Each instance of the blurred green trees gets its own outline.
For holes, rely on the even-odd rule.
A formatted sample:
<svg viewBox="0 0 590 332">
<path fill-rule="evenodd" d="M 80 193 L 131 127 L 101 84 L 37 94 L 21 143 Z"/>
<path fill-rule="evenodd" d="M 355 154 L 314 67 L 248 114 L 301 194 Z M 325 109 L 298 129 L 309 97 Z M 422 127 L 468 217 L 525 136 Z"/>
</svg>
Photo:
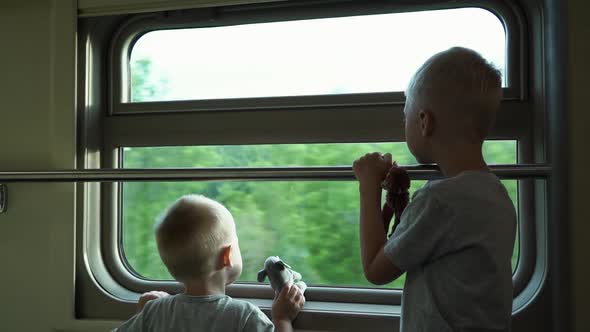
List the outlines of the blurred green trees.
<svg viewBox="0 0 590 332">
<path fill-rule="evenodd" d="M 177 198 L 186 194 L 201 194 L 219 201 L 229 208 L 235 218 L 244 262 L 242 281 L 254 281 L 256 273 L 268 255 L 279 255 L 304 275 L 308 283 L 330 285 L 369 285 L 364 279 L 360 262 L 358 231 L 358 191 L 356 183 L 349 181 L 229 181 L 225 182 L 190 182 L 126 183 L 123 187 L 123 242 L 125 255 L 133 269 L 146 278 L 166 279 L 170 277 L 158 257 L 153 234 L 153 225 L 158 215 Z M 124 167 L 134 168 L 167 167 L 244 167 L 350 165 L 353 159 L 368 151 L 391 151 L 402 164 L 412 163 L 412 159 L 404 143 L 360 143 L 356 144 L 316 144 L 227 146 L 128 148 L 124 149 Z M 488 160 L 501 163 L 514 162 L 515 143 L 511 141 L 486 142 L 486 153 Z M 504 181 L 512 198 L 516 202 L 516 181 Z M 424 181 L 413 181 L 412 191 L 421 186 Z M 392 286 L 401 288 L 403 279 L 395 282 Z"/>
</svg>

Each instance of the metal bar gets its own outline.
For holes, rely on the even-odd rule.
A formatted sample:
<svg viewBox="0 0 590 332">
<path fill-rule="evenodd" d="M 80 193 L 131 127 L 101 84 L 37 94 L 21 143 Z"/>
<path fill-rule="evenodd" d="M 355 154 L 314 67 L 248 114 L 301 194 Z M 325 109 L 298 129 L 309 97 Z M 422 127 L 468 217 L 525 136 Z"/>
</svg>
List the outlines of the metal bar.
<svg viewBox="0 0 590 332">
<path fill-rule="evenodd" d="M 145 182 L 160 181 L 200 181 L 223 180 L 355 180 L 351 167 L 341 167 L 298 167 L 276 168 L 183 168 L 137 169 L 95 169 L 51 171 L 13 172 L 0 172 L 0 182 L 4 183 L 15 182 L 117 182 L 122 181 L 126 182 L 135 181 Z M 543 164 L 520 164 L 518 165 L 490 165 L 491 170 L 499 177 L 504 179 L 529 178 L 544 178 L 549 176 L 551 172 L 551 167 Z M 403 166 L 414 180 L 429 180 L 443 177 L 437 166 L 427 165 Z"/>
</svg>

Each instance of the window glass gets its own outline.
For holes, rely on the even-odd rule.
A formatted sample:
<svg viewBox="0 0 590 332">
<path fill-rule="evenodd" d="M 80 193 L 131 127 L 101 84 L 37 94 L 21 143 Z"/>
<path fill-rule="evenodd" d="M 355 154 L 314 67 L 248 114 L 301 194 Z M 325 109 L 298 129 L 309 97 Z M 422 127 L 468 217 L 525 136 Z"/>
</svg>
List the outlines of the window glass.
<svg viewBox="0 0 590 332">
<path fill-rule="evenodd" d="M 239 282 L 255 282 L 257 271 L 261 269 L 265 259 L 271 255 L 279 255 L 303 275 L 306 282 L 313 285 L 344 286 L 371 286 L 364 278 L 360 261 L 358 233 L 358 186 L 352 181 L 209 181 L 205 182 L 136 182 L 123 184 L 122 211 L 122 251 L 128 265 L 138 276 L 149 279 L 171 279 L 158 254 L 153 233 L 153 225 L 158 215 L 179 196 L 192 193 L 201 194 L 219 201 L 228 207 L 235 219 L 245 268 Z M 350 165 L 354 158 L 370 151 L 391 151 L 401 165 L 416 163 L 404 143 L 352 143 L 348 144 L 310 144 L 168 147 L 124 148 L 123 159 L 124 167 L 133 168 L 174 167 L 245 167 L 320 166 Z M 488 141 L 483 146 L 488 163 L 516 163 L 516 141 Z M 517 180 L 504 181 L 515 206 L 517 203 Z M 405 278 L 401 278 L 386 287 L 402 288 Z M 412 192 L 423 185 L 425 181 L 412 181 Z M 513 269 L 517 264 L 519 249 L 516 244 L 513 259 Z"/>
<path fill-rule="evenodd" d="M 412 74 L 431 55 L 454 46 L 473 48 L 494 63 L 502 71 L 506 87 L 506 36 L 502 22 L 492 13 L 479 7 L 416 12 L 372 15 L 239 25 L 235 26 L 160 30 L 146 33 L 134 44 L 129 61 L 131 98 L 127 102 L 215 99 L 282 96 L 325 95 L 378 92 L 404 91 Z"/>
</svg>

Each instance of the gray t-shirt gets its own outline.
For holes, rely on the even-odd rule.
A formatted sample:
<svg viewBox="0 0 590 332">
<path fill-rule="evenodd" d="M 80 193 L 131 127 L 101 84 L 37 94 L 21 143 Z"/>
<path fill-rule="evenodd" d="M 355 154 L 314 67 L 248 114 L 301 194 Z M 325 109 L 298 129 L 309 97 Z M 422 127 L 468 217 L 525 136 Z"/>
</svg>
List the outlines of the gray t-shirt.
<svg viewBox="0 0 590 332">
<path fill-rule="evenodd" d="M 417 332 L 428 331 L 509 331 L 513 296 L 511 260 L 516 230 L 516 212 L 505 188 L 496 176 L 489 172 L 468 171 L 451 178 L 429 182 L 414 194 L 411 202 L 402 215 L 400 224 L 384 248 L 386 254 L 396 266 L 407 273 L 402 301 L 401 331 Z"/>
<path fill-rule="evenodd" d="M 115 330 L 119 332 L 128 331 L 222 331 L 274 331 L 274 326 L 267 316 L 256 306 L 248 302 L 234 299 L 225 295 L 197 296 L 190 296 L 183 294 L 179 294 L 147 302 L 143 310 Z"/>
</svg>

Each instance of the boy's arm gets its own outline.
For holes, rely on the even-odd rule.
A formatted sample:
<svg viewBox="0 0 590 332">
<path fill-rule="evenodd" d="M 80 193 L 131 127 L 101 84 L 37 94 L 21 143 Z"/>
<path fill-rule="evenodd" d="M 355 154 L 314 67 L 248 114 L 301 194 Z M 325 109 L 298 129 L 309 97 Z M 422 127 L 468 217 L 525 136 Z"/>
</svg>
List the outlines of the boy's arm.
<svg viewBox="0 0 590 332">
<path fill-rule="evenodd" d="M 398 278 L 403 272 L 385 255 L 384 248 L 386 241 L 386 233 L 383 222 L 381 207 L 381 183 L 389 170 L 393 164 L 391 158 L 390 154 L 382 155 L 379 153 L 369 153 L 354 162 L 353 167 L 355 175 L 359 182 L 360 202 L 360 240 L 361 258 L 365 277 L 372 283 L 381 285 L 388 283 Z"/>
<path fill-rule="evenodd" d="M 113 332 L 137 331 L 142 331 L 144 327 L 144 319 L 143 312 L 140 312 L 135 315 L 125 322 L 120 326 L 112 331 Z"/>
<path fill-rule="evenodd" d="M 369 282 L 379 285 L 386 284 L 398 278 L 403 272 L 385 255 L 384 248 L 386 241 L 386 232 L 383 225 L 381 206 L 381 187 L 363 186 L 361 183 L 360 188 L 360 241 L 361 257 L 365 276 Z"/>
<path fill-rule="evenodd" d="M 276 294 L 273 302 L 271 315 L 272 317 L 272 322 L 258 308 L 249 316 L 243 329 L 243 332 L 259 332 L 263 331 L 268 332 L 293 332 L 293 327 L 292 323 L 305 303 L 305 298 L 299 287 L 289 284 L 282 287 L 281 292 Z"/>
<path fill-rule="evenodd" d="M 293 322 L 284 320 L 282 321 L 274 322 L 275 331 L 278 332 L 293 332 L 294 330 L 292 324 L 292 323 Z"/>
<path fill-rule="evenodd" d="M 115 332 L 132 331 L 143 331 L 145 323 L 144 321 L 145 317 L 144 308 L 149 301 L 164 297 L 169 296 L 169 294 L 165 292 L 159 291 L 151 291 L 142 294 L 138 300 L 138 304 L 136 308 L 136 314 L 131 318 L 113 331 Z"/>
<path fill-rule="evenodd" d="M 171 295 L 167 293 L 162 291 L 151 291 L 149 292 L 143 293 L 138 300 L 138 303 L 136 308 L 136 312 L 138 313 L 142 311 L 145 306 L 147 302 L 161 298 L 166 297 Z"/>
<path fill-rule="evenodd" d="M 300 289 L 294 285 L 285 285 L 281 290 L 281 292 L 274 298 L 272 310 L 272 319 L 275 326 L 275 331 L 280 332 L 292 332 L 293 328 L 292 321 L 294 320 L 305 303 L 305 298 Z"/>
</svg>

